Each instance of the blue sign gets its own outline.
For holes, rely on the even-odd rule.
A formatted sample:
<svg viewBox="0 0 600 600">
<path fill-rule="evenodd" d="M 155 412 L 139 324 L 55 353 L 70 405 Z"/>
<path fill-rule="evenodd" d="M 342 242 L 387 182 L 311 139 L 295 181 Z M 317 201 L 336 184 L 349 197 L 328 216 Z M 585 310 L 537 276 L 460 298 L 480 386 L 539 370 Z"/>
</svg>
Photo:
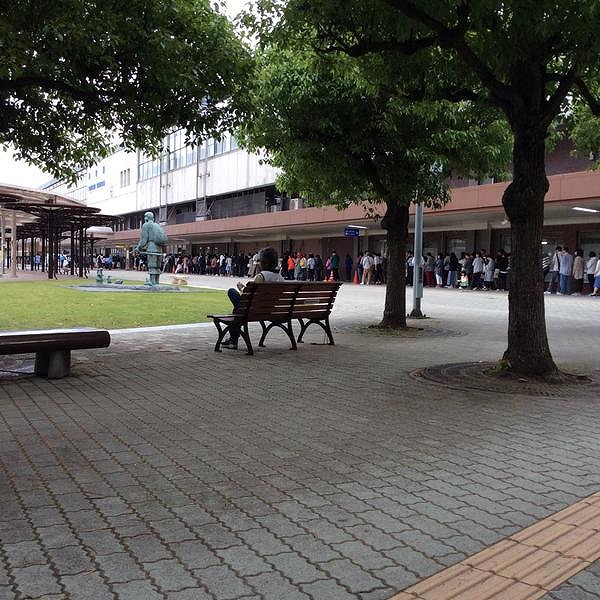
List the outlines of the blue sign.
<svg viewBox="0 0 600 600">
<path fill-rule="evenodd" d="M 350 227 L 346 227 L 344 231 L 344 236 L 349 237 L 357 237 L 361 234 L 359 229 L 352 228 Z"/>
</svg>

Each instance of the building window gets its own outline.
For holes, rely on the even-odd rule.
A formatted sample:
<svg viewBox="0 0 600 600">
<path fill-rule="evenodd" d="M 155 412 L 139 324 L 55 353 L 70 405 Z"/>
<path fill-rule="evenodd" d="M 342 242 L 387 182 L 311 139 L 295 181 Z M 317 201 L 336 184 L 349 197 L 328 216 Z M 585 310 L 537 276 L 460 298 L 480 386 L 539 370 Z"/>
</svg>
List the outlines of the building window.
<svg viewBox="0 0 600 600">
<path fill-rule="evenodd" d="M 238 149 L 238 141 L 226 131 L 218 141 L 213 138 L 201 141 L 192 141 L 183 129 L 169 133 L 164 139 L 163 153 L 158 157 L 154 158 L 140 151 L 138 161 L 138 178 L 140 182 L 157 176 L 161 173 L 165 173 L 192 165 L 201 160 L 232 151 Z"/>
<path fill-rule="evenodd" d="M 195 163 L 196 156 L 197 152 L 197 147 L 190 146 L 186 146 L 186 165 L 188 166 Z"/>
<path fill-rule="evenodd" d="M 129 186 L 131 182 L 130 173 L 130 168 L 120 171 L 120 186 L 121 188 Z"/>
</svg>

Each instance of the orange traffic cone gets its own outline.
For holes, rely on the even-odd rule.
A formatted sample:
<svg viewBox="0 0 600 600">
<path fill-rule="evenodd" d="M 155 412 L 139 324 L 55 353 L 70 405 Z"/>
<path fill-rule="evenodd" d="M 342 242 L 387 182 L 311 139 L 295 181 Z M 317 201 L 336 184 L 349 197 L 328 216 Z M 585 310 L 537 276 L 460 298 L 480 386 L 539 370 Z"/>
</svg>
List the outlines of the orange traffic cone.
<svg viewBox="0 0 600 600">
<path fill-rule="evenodd" d="M 328 281 L 330 282 L 334 282 L 333 269 L 330 274 L 329 280 Z"/>
<path fill-rule="evenodd" d="M 359 283 L 357 271 L 355 271 L 354 274 L 353 282 L 354 284 L 358 284 Z"/>
</svg>

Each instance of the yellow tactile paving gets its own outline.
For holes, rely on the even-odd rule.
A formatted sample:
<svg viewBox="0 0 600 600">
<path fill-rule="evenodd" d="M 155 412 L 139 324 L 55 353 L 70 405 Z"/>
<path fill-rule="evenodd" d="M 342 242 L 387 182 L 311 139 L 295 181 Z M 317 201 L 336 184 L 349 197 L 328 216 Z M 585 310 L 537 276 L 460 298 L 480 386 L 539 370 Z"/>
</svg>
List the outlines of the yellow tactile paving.
<svg viewBox="0 0 600 600">
<path fill-rule="evenodd" d="M 545 527 L 536 532 L 524 535 L 525 531 L 510 538 L 525 545 L 543 548 L 550 552 L 556 552 L 566 556 L 573 557 L 592 562 L 600 558 L 600 532 L 591 530 L 582 531 L 578 526 L 555 522 L 549 525 L 544 521 Z"/>
<path fill-rule="evenodd" d="M 588 567 L 600 557 L 600 491 L 550 516 L 447 569 L 440 572 L 416 584 L 394 596 L 389 600 L 534 600 L 541 597 L 580 571 Z"/>
</svg>

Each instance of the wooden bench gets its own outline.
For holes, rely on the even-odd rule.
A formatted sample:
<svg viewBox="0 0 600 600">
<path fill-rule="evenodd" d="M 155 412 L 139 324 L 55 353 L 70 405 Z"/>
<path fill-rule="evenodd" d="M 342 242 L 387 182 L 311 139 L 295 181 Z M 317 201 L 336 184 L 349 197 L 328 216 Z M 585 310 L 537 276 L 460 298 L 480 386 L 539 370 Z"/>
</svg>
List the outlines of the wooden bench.
<svg viewBox="0 0 600 600">
<path fill-rule="evenodd" d="M 36 330 L 24 331 L 8 331 L 0 332 L 0 355 L 35 353 L 35 374 L 53 379 L 65 377 L 70 374 L 71 360 L 71 351 L 77 349 L 101 348 L 110 346 L 110 335 L 107 330 L 87 328 L 75 329 Z"/>
<path fill-rule="evenodd" d="M 221 352 L 220 345 L 232 326 L 240 327 L 240 334 L 246 345 L 248 355 L 253 355 L 253 350 L 248 331 L 248 323 L 259 322 L 263 331 L 258 345 L 263 348 L 266 336 L 273 327 L 278 327 L 286 333 L 291 343 L 291 349 L 297 350 L 297 342 L 301 342 L 306 331 L 311 324 L 319 325 L 327 335 L 330 345 L 334 345 L 329 318 L 341 282 L 323 283 L 297 282 L 257 283 L 250 282 L 245 287 L 240 299 L 240 304 L 234 313 L 227 315 L 206 315 L 212 318 L 218 332 L 218 338 L 215 347 L 215 352 Z M 296 341 L 292 326 L 292 320 L 298 320 L 300 324 L 300 332 Z"/>
</svg>

